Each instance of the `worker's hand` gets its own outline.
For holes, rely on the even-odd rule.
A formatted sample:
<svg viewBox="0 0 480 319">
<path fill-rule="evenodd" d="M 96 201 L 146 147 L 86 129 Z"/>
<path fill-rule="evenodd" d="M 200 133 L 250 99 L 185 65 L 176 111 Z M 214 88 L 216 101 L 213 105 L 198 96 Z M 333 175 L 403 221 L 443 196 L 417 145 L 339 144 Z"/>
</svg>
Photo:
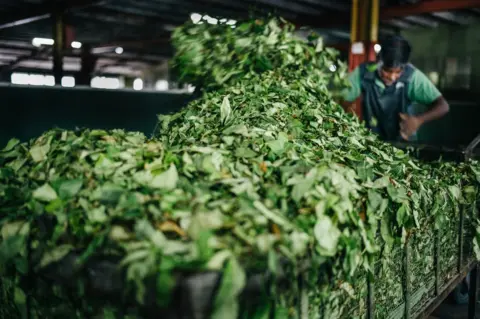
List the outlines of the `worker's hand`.
<svg viewBox="0 0 480 319">
<path fill-rule="evenodd" d="M 408 140 L 421 126 L 423 123 L 422 119 L 420 117 L 412 116 L 411 116 L 407 114 L 400 113 L 400 120 L 401 118 L 400 127 L 400 132 L 401 136 L 404 140 Z"/>
</svg>

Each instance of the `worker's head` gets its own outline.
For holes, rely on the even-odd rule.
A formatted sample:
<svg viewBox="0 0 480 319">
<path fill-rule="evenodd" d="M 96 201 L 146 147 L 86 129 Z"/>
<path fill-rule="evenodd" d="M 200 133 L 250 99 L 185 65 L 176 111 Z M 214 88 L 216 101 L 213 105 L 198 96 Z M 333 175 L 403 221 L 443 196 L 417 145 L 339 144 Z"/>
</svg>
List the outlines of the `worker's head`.
<svg viewBox="0 0 480 319">
<path fill-rule="evenodd" d="M 400 36 L 387 36 L 381 43 L 381 49 L 379 57 L 381 64 L 379 72 L 383 82 L 387 85 L 391 85 L 396 82 L 401 75 L 405 66 L 408 62 L 410 57 L 411 49 L 410 45 L 407 40 L 406 40 Z"/>
</svg>

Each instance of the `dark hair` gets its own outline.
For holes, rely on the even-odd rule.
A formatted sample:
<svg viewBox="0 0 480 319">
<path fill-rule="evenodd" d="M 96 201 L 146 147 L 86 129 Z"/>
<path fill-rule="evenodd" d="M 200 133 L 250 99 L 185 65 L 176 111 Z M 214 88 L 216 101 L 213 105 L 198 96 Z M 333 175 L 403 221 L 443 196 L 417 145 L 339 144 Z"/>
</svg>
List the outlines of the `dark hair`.
<svg viewBox="0 0 480 319">
<path fill-rule="evenodd" d="M 411 51 L 411 47 L 407 40 L 400 36 L 395 35 L 387 36 L 387 37 L 381 41 L 381 49 L 379 58 L 383 63 L 383 65 L 389 68 L 394 67 L 399 67 L 405 65 L 409 60 Z"/>
</svg>

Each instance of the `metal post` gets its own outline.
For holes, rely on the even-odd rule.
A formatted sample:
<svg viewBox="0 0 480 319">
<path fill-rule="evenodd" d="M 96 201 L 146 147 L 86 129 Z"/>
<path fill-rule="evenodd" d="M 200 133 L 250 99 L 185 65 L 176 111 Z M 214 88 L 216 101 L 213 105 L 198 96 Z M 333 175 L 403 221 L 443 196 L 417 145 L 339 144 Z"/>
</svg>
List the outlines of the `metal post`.
<svg viewBox="0 0 480 319">
<path fill-rule="evenodd" d="M 306 273 L 304 274 L 300 274 L 297 278 L 298 285 L 299 291 L 299 297 L 298 308 L 299 318 L 302 319 L 308 319 L 308 310 L 309 306 L 308 299 L 308 292 L 306 288 Z"/>
<path fill-rule="evenodd" d="M 476 264 L 470 274 L 469 296 L 468 317 L 468 319 L 475 319 L 476 317 L 476 310 L 477 306 L 476 304 L 477 300 L 478 276 L 478 270 L 479 266 L 480 265 Z"/>
<path fill-rule="evenodd" d="M 53 72 L 55 80 L 55 85 L 60 85 L 63 75 L 63 51 L 65 47 L 65 29 L 63 11 L 61 10 L 55 10 L 52 15 L 53 19 L 53 37 L 54 41 L 53 50 Z"/>
<path fill-rule="evenodd" d="M 358 9 L 359 1 L 357 0 L 352 0 L 351 25 L 351 29 L 350 33 L 351 39 L 351 43 L 355 43 L 358 39 Z"/>
<path fill-rule="evenodd" d="M 458 259 L 457 267 L 457 271 L 460 272 L 462 268 L 463 258 L 463 240 L 464 234 L 464 215 L 465 205 L 461 205 L 460 208 L 460 212 L 459 231 L 459 237 L 458 242 L 459 246 Z"/>
<path fill-rule="evenodd" d="M 438 230 L 435 230 L 434 253 L 435 271 L 435 295 L 438 296 L 440 295 L 440 236 L 440 229 L 436 229 Z"/>
<path fill-rule="evenodd" d="M 375 312 L 374 291 L 374 279 L 372 274 L 368 274 L 367 277 L 367 290 L 368 288 L 367 297 L 367 319 L 374 319 L 375 317 Z"/>
<path fill-rule="evenodd" d="M 370 30 L 368 48 L 366 57 L 368 61 L 376 61 L 376 55 L 375 46 L 378 42 L 379 19 L 380 4 L 378 0 L 371 0 L 370 17 Z"/>
<path fill-rule="evenodd" d="M 90 44 L 85 44 L 82 46 L 81 61 L 81 69 L 77 77 L 76 85 L 85 86 L 90 86 L 91 78 L 95 70 L 97 59 L 97 57 L 93 55 L 91 51 L 92 49 Z"/>
<path fill-rule="evenodd" d="M 405 242 L 404 253 L 404 275 L 405 280 L 404 285 L 405 309 L 404 318 L 406 319 L 410 319 L 410 311 L 411 305 L 410 307 L 411 300 L 410 291 L 411 293 L 410 280 L 410 271 L 409 267 L 410 259 L 410 248 L 409 241 L 408 238 L 406 244 Z"/>
</svg>

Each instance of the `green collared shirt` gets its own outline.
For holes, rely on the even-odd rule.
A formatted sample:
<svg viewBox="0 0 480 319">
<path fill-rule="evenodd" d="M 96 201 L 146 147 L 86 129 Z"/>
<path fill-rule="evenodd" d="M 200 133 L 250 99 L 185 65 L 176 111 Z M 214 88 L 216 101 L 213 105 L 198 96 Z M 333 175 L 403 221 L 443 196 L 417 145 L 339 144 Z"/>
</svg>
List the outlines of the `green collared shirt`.
<svg viewBox="0 0 480 319">
<path fill-rule="evenodd" d="M 413 102 L 424 105 L 429 106 L 442 95 L 436 87 L 427 77 L 424 73 L 417 69 L 415 69 L 408 87 L 408 98 Z M 361 86 L 360 71 L 358 67 L 348 75 L 351 87 L 343 91 L 343 99 L 348 102 L 354 102 L 361 94 Z M 379 87 L 384 89 L 385 85 L 377 75 L 375 82 Z"/>
</svg>

